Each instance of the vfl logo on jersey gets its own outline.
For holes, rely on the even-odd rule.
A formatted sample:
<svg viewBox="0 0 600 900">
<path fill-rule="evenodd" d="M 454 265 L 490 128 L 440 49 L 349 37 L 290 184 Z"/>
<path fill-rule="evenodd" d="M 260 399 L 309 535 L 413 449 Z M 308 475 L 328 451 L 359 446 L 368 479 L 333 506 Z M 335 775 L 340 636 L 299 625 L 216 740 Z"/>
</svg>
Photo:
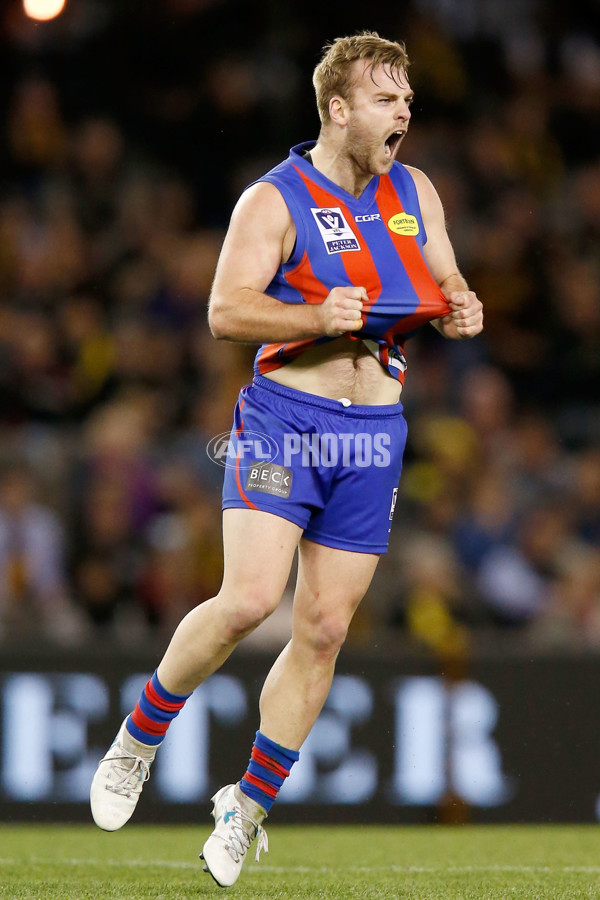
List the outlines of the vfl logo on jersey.
<svg viewBox="0 0 600 900">
<path fill-rule="evenodd" d="M 419 226 L 416 217 L 403 212 L 392 215 L 387 224 L 389 229 L 397 235 L 414 236 L 419 233 Z"/>
<path fill-rule="evenodd" d="M 340 208 L 310 208 L 329 255 L 342 252 L 360 250 L 360 245 L 354 233 L 348 224 Z"/>
</svg>

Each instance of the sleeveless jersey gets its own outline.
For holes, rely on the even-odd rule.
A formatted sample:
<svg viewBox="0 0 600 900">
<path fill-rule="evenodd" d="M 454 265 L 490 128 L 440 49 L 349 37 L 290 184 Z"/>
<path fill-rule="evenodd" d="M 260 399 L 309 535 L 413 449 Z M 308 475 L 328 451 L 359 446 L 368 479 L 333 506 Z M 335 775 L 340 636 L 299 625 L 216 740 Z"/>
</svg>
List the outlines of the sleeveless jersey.
<svg viewBox="0 0 600 900">
<path fill-rule="evenodd" d="M 408 169 L 395 161 L 389 175 L 372 178 L 358 199 L 325 177 L 302 154 L 314 146 L 314 141 L 292 147 L 288 158 L 258 180 L 274 184 L 283 196 L 296 228 L 296 243 L 290 259 L 280 267 L 265 293 L 286 303 L 322 303 L 335 286 L 364 286 L 369 299 L 362 312 L 363 326 L 359 331 L 348 333 L 349 337 L 362 340 L 391 376 L 403 382 L 406 369 L 404 342 L 418 327 L 449 312 L 447 300 L 429 270 L 422 251 L 426 238 L 415 183 Z M 263 375 L 290 362 L 311 347 L 338 338 L 325 336 L 315 339 L 261 345 L 255 359 L 255 374 Z"/>
</svg>

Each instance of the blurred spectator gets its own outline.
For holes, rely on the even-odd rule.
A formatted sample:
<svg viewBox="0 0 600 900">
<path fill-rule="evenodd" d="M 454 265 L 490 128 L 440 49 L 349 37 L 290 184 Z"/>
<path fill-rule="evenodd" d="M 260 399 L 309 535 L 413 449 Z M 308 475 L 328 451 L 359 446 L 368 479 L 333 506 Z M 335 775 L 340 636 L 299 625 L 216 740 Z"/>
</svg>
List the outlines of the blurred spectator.
<svg viewBox="0 0 600 900">
<path fill-rule="evenodd" d="M 501 470 L 490 466 L 470 487 L 463 508 L 455 520 L 453 531 L 453 542 L 458 559 L 473 576 L 477 573 L 483 561 L 496 546 L 504 546 L 508 543 L 516 526 L 517 499 L 514 490 Z"/>
<path fill-rule="evenodd" d="M 13 96 L 13 100 L 8 119 L 8 139 L 14 160 L 24 172 L 31 173 L 48 169 L 52 170 L 64 162 L 67 150 L 67 131 L 60 107 L 59 95 L 55 85 L 49 80 L 33 76 L 20 82 Z"/>
<path fill-rule="evenodd" d="M 153 518 L 146 534 L 149 550 L 143 574 L 138 587 L 138 601 L 144 609 L 149 620 L 159 624 L 168 636 L 184 615 L 193 607 L 216 594 L 220 588 L 223 564 L 223 557 L 220 530 L 216 527 L 219 516 L 217 495 L 208 492 L 191 469 L 185 463 L 165 464 L 160 471 L 160 495 L 162 512 Z"/>
<path fill-rule="evenodd" d="M 404 544 L 397 560 L 405 573 L 405 584 L 402 604 L 392 611 L 391 621 L 404 621 L 409 635 L 417 642 L 443 659 L 467 656 L 469 642 L 469 631 L 462 620 L 467 604 L 466 592 L 461 584 L 461 573 L 450 545 L 445 539 L 424 533 L 414 535 Z"/>
<path fill-rule="evenodd" d="M 594 446 L 575 455 L 572 461 L 571 478 L 570 484 L 575 512 L 575 521 L 577 533 L 582 540 L 600 549 L 600 447 Z"/>
<path fill-rule="evenodd" d="M 600 551 L 581 544 L 562 554 L 559 563 L 558 575 L 547 605 L 533 625 L 531 636 L 532 644 L 539 649 L 567 649 L 600 651 Z"/>
<path fill-rule="evenodd" d="M 143 534 L 158 507 L 156 477 L 150 458 L 151 406 L 144 396 L 133 395 L 108 404 L 92 416 L 84 432 L 85 442 L 77 465 L 74 469 L 73 499 L 75 530 L 72 542 L 72 569 L 78 595 L 92 622 L 98 625 L 114 625 L 123 611 L 128 615 L 134 610 L 136 587 L 142 571 Z"/>
<path fill-rule="evenodd" d="M 82 624 L 69 594 L 64 557 L 64 534 L 60 521 L 54 512 L 35 498 L 36 486 L 34 474 L 24 464 L 14 464 L 5 468 L 0 475 L 0 637 L 11 641 L 36 637 L 68 644 L 78 640 L 82 634 Z"/>
<path fill-rule="evenodd" d="M 535 507 L 517 524 L 513 536 L 504 543 L 492 546 L 483 557 L 478 570 L 477 583 L 482 599 L 495 623 L 501 626 L 520 626 L 529 623 L 548 610 L 553 586 L 559 574 L 560 558 L 569 548 L 569 515 L 562 504 L 545 504 Z"/>
</svg>

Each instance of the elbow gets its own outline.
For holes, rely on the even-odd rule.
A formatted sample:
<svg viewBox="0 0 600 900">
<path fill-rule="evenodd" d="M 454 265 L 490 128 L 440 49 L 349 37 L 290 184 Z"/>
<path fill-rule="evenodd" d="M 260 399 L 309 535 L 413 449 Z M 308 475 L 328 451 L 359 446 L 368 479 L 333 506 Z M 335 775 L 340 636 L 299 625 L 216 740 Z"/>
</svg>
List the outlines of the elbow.
<svg viewBox="0 0 600 900">
<path fill-rule="evenodd" d="M 209 316 L 209 327 L 212 335 L 214 339 L 219 340 L 225 340 L 230 339 L 228 334 L 223 324 L 217 321 L 216 322 Z"/>
<path fill-rule="evenodd" d="M 211 301 L 208 312 L 208 323 L 212 336 L 217 340 L 223 340 L 232 339 L 227 329 L 227 316 L 221 304 Z"/>
</svg>

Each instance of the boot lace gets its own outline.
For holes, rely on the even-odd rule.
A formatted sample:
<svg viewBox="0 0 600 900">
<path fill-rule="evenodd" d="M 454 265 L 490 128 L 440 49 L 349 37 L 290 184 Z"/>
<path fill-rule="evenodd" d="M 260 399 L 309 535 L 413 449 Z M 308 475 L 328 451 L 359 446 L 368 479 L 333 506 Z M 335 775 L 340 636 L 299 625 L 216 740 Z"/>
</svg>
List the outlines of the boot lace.
<svg viewBox="0 0 600 900">
<path fill-rule="evenodd" d="M 237 864 L 243 859 L 253 840 L 257 837 L 257 844 L 255 856 L 255 861 L 258 862 L 262 851 L 268 852 L 268 837 L 265 829 L 240 809 L 237 808 L 231 820 L 232 826 L 225 845 L 229 854 Z"/>
<path fill-rule="evenodd" d="M 118 777 L 112 784 L 107 784 L 106 789 L 114 793 L 130 798 L 132 794 L 140 793 L 144 784 L 150 777 L 150 765 L 146 759 L 124 752 L 117 756 L 107 755 L 100 762 L 110 762 L 114 766 L 113 770 Z"/>
</svg>

